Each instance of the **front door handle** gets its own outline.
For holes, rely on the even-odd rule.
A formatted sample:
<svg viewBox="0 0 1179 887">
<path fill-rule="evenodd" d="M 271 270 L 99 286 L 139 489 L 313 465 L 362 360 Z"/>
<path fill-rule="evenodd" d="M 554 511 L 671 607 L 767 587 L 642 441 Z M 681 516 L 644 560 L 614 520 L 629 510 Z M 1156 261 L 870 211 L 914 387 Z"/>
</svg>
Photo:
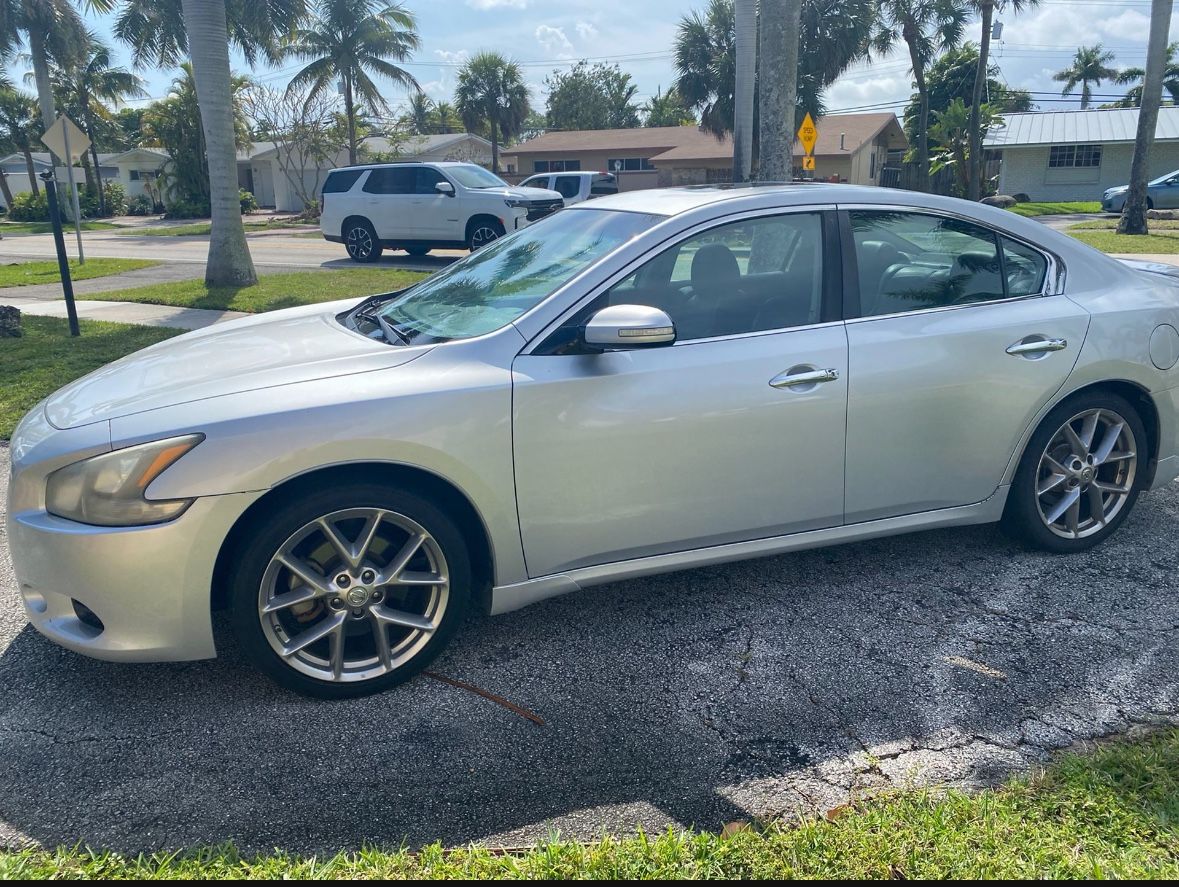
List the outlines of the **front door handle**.
<svg viewBox="0 0 1179 887">
<path fill-rule="evenodd" d="M 770 386 L 781 389 L 833 381 L 839 379 L 839 371 L 833 368 L 821 369 L 810 369 L 792 368 L 776 376 L 769 381 Z"/>
<path fill-rule="evenodd" d="M 1037 336 L 1026 338 L 1009 346 L 1006 350 L 1007 354 L 1015 356 L 1034 355 L 1046 355 L 1047 353 L 1064 350 L 1068 344 L 1065 338 L 1048 338 Z"/>
</svg>

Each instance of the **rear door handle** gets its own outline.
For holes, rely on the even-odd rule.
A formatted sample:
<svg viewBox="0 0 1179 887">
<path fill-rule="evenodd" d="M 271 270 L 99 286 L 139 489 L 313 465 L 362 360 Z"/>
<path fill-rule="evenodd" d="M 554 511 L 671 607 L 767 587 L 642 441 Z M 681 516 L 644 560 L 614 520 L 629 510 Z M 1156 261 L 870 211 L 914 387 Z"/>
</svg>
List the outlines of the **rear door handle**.
<svg viewBox="0 0 1179 887">
<path fill-rule="evenodd" d="M 1046 338 L 1037 336 L 1026 338 L 1009 346 L 1006 350 L 1007 354 L 1015 356 L 1032 355 L 1038 354 L 1043 355 L 1052 352 L 1064 350 L 1068 344 L 1065 338 Z"/>
<path fill-rule="evenodd" d="M 769 383 L 772 387 L 781 389 L 804 385 L 813 385 L 819 383 L 834 381 L 839 378 L 839 371 L 833 368 L 806 370 L 800 370 L 793 368 L 772 378 Z"/>
</svg>

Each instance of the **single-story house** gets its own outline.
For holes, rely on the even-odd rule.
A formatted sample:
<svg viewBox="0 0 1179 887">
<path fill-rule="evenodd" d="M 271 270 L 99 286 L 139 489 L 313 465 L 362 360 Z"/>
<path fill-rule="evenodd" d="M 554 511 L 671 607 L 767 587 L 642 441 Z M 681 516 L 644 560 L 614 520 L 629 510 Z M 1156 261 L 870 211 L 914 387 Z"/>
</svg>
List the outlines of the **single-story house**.
<svg viewBox="0 0 1179 887">
<path fill-rule="evenodd" d="M 239 186 L 255 194 L 260 206 L 272 207 L 279 211 L 299 212 L 303 209 L 297 188 L 292 185 L 292 177 L 303 177 L 303 193 L 318 193 L 330 168 L 348 165 L 347 150 L 342 151 L 332 162 L 319 168 L 300 168 L 298 162 L 289 162 L 274 142 L 256 142 L 248 150 L 237 152 Z M 360 142 L 361 159 L 377 155 L 405 160 L 434 161 L 467 161 L 490 167 L 491 159 L 491 142 L 477 135 L 463 132 L 409 137 L 400 141 L 394 141 L 382 136 L 367 137 Z"/>
<path fill-rule="evenodd" d="M 555 132 L 547 133 L 508 149 L 502 159 L 510 173 L 521 176 L 550 171 L 600 170 L 617 174 L 620 190 L 732 181 L 732 138 L 719 138 L 694 126 Z M 878 184 L 890 153 L 895 157 L 908 145 L 902 128 L 894 113 L 832 115 L 819 119 L 814 172 L 802 173 L 802 147 L 794 143 L 795 175 L 862 184 Z"/>
<path fill-rule="evenodd" d="M 144 181 L 157 177 L 168 155 L 159 148 L 134 148 L 123 152 L 99 152 L 98 156 L 100 176 L 103 182 L 117 182 L 123 185 L 128 198 L 144 193 Z M 31 191 L 25 155 L 17 152 L 0 159 L 0 169 L 7 178 L 8 185 L 13 195 Z M 50 168 L 50 156 L 47 151 L 31 153 L 35 174 L 39 175 Z M 63 166 L 56 169 L 56 178 L 59 183 L 67 183 L 67 169 Z M 81 186 L 85 180 L 84 172 L 78 164 L 74 170 L 75 181 Z"/>
<path fill-rule="evenodd" d="M 984 144 L 987 149 L 1000 154 L 999 193 L 1011 195 L 1024 192 L 1034 201 L 1097 201 L 1108 188 L 1128 183 L 1140 110 L 1119 108 L 1018 113 L 1006 115 L 1002 124 L 989 131 Z M 1159 112 L 1154 145 L 1149 158 L 1149 175 L 1152 179 L 1179 168 L 1179 107 L 1163 107 Z"/>
</svg>

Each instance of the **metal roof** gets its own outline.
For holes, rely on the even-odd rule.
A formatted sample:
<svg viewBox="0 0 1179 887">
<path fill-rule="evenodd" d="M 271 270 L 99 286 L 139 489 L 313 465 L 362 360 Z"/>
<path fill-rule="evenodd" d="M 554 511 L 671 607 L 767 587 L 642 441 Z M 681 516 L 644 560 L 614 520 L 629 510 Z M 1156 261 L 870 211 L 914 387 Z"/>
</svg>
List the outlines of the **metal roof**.
<svg viewBox="0 0 1179 887">
<path fill-rule="evenodd" d="M 1003 125 L 992 128 L 985 140 L 986 147 L 994 148 L 1039 145 L 1133 142 L 1136 137 L 1139 109 L 1133 108 L 1017 113 L 1005 115 Z M 1164 107 L 1159 110 L 1155 139 L 1160 140 L 1179 140 L 1179 107 Z"/>
</svg>

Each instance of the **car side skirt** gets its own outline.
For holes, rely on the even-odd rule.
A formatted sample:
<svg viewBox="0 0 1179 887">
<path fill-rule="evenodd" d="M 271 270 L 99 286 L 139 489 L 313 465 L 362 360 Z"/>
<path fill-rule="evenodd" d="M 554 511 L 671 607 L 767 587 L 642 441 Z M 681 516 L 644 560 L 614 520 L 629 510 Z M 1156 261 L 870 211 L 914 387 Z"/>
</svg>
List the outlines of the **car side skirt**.
<svg viewBox="0 0 1179 887">
<path fill-rule="evenodd" d="M 996 522 L 1002 516 L 1010 486 L 999 487 L 989 498 L 978 503 L 769 538 L 641 558 L 578 569 L 492 588 L 491 616 L 506 613 L 549 598 L 585 589 L 592 586 L 657 574 L 877 538 L 922 530 Z"/>
</svg>

